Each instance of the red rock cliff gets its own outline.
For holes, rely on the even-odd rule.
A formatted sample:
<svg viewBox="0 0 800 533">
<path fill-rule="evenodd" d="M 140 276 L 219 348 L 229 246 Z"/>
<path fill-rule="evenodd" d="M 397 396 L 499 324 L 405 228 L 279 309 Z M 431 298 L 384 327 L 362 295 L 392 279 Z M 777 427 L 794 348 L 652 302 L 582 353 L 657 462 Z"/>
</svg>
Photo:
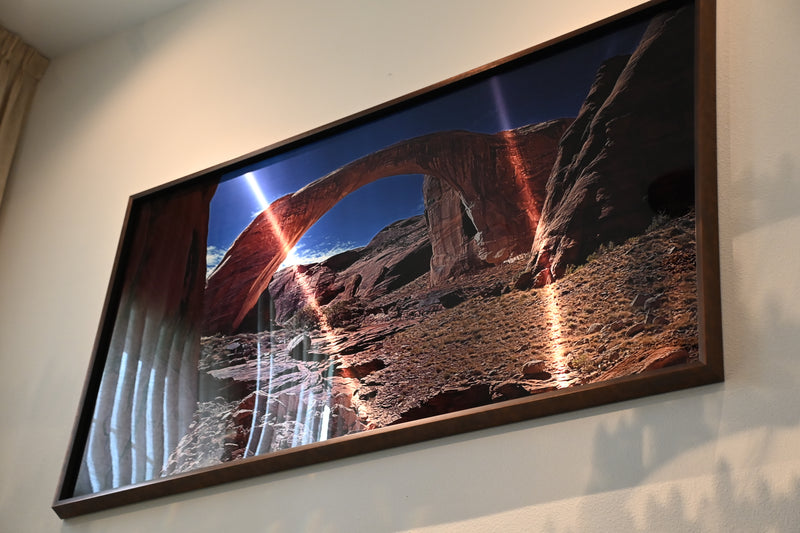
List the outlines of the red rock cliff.
<svg viewBox="0 0 800 533">
<path fill-rule="evenodd" d="M 235 331 L 258 300 L 289 251 L 318 219 L 342 198 L 364 185 L 387 176 L 407 174 L 422 174 L 436 177 L 456 192 L 477 231 L 474 237 L 481 260 L 493 264 L 529 250 L 539 218 L 540 205 L 544 200 L 545 181 L 554 160 L 558 141 L 571 120 L 563 119 L 491 135 L 459 131 L 439 132 L 404 141 L 365 156 L 317 180 L 295 193 L 276 200 L 242 232 L 207 281 L 204 332 L 209 333 Z M 447 231 L 442 221 L 428 219 L 434 241 Z"/>
</svg>

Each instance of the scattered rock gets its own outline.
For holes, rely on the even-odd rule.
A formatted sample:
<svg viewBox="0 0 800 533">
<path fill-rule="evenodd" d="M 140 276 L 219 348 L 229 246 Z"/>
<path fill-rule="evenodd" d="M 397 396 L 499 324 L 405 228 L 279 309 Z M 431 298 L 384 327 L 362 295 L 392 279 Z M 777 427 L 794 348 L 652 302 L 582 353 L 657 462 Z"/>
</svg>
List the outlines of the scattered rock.
<svg viewBox="0 0 800 533">
<path fill-rule="evenodd" d="M 642 323 L 637 323 L 630 327 L 626 330 L 625 335 L 629 337 L 632 337 L 645 330 L 645 325 Z"/>
<path fill-rule="evenodd" d="M 553 281 L 553 276 L 551 270 L 547 268 L 537 273 L 533 279 L 532 286 L 536 288 L 540 288 L 545 286 Z"/>
<path fill-rule="evenodd" d="M 621 359 L 613 368 L 599 375 L 597 380 L 606 380 L 633 374 L 638 374 L 646 371 L 658 369 L 688 362 L 689 358 L 689 354 L 684 348 L 676 346 L 667 346 L 655 349 L 635 357 L 629 357 Z"/>
<path fill-rule="evenodd" d="M 243 399 L 239 403 L 236 408 L 236 412 L 247 411 L 251 412 L 255 409 L 256 403 L 264 404 L 270 396 L 265 392 L 261 390 L 257 390 L 248 395 Z"/>
<path fill-rule="evenodd" d="M 645 323 L 660 326 L 666 325 L 670 322 L 666 318 L 659 316 L 652 312 L 648 311 L 645 317 Z"/>
<path fill-rule="evenodd" d="M 513 381 L 505 381 L 493 386 L 491 390 L 491 396 L 493 401 L 502 401 L 524 397 L 531 394 L 524 383 Z"/>
<path fill-rule="evenodd" d="M 500 296 L 505 293 L 509 292 L 508 286 L 502 282 L 498 281 L 478 293 L 484 297 L 496 297 Z"/>
<path fill-rule="evenodd" d="M 513 289 L 518 290 L 526 290 L 530 289 L 533 285 L 533 271 L 528 269 L 527 269 L 522 272 L 512 284 Z"/>
<path fill-rule="evenodd" d="M 647 299 L 644 304 L 644 309 L 647 311 L 658 309 L 662 305 L 663 301 L 663 295 L 660 294 L 653 297 Z"/>
<path fill-rule="evenodd" d="M 363 387 L 358 390 L 358 396 L 360 400 L 368 400 L 374 398 L 377 394 L 379 389 L 376 387 Z"/>
<path fill-rule="evenodd" d="M 640 294 L 636 294 L 631 303 L 631 307 L 637 308 L 639 307 L 643 307 L 647 299 L 644 295 Z"/>
<path fill-rule="evenodd" d="M 386 367 L 385 362 L 381 359 L 376 358 L 357 363 L 343 363 L 336 366 L 334 371 L 334 375 L 347 378 L 362 379 L 375 371 L 380 370 Z"/>
<path fill-rule="evenodd" d="M 311 339 L 309 335 L 304 332 L 293 338 L 289 343 L 287 347 L 287 352 L 290 357 L 297 360 L 307 360 L 311 345 Z"/>
<path fill-rule="evenodd" d="M 539 374 L 545 372 L 545 367 L 546 363 L 544 360 L 540 360 L 532 360 L 524 364 L 522 371 L 523 375 L 527 376 L 531 376 Z"/>
<path fill-rule="evenodd" d="M 409 323 L 397 321 L 388 321 L 369 324 L 363 324 L 359 329 L 348 335 L 342 338 L 335 344 L 331 346 L 331 350 L 341 355 L 349 355 L 358 353 L 364 351 L 374 344 L 409 327 Z"/>
<path fill-rule="evenodd" d="M 420 309 L 427 310 L 433 310 L 439 308 L 445 309 L 454 307 L 464 301 L 467 295 L 460 289 L 455 289 L 453 290 L 448 290 L 434 291 L 425 296 L 420 302 L 419 305 Z"/>
<path fill-rule="evenodd" d="M 234 412 L 232 417 L 233 422 L 241 426 L 249 426 L 252 421 L 253 411 L 246 409 L 241 409 Z"/>
<path fill-rule="evenodd" d="M 628 322 L 624 320 L 618 320 L 611 323 L 606 326 L 612 331 L 620 331 L 625 328 L 629 326 Z"/>
<path fill-rule="evenodd" d="M 547 392 L 558 390 L 559 386 L 557 385 L 541 385 L 539 386 L 532 386 L 528 389 L 531 395 L 541 394 Z"/>
<path fill-rule="evenodd" d="M 688 361 L 689 355 L 687 351 L 679 347 L 665 347 L 651 351 L 646 360 L 645 370 L 652 370 L 684 363 Z"/>
</svg>

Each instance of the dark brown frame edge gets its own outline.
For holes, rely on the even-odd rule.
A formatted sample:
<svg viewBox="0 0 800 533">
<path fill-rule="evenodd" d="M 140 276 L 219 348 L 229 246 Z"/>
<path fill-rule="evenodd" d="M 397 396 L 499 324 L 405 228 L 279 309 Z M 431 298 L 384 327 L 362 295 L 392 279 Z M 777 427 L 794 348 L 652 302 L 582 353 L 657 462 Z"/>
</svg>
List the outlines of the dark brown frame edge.
<svg viewBox="0 0 800 533">
<path fill-rule="evenodd" d="M 695 177 L 700 361 L 621 378 L 465 410 L 365 432 L 222 464 L 190 472 L 79 497 L 69 496 L 80 463 L 85 437 L 92 415 L 94 401 L 86 402 L 96 394 L 103 368 L 105 353 L 119 298 L 118 274 L 125 264 L 130 236 L 127 229 L 135 223 L 135 206 L 138 200 L 202 179 L 213 179 L 266 156 L 279 153 L 395 109 L 402 104 L 410 104 L 464 81 L 577 37 L 586 35 L 629 16 L 651 10 L 693 3 L 689 0 L 653 0 L 473 70 L 227 162 L 132 196 L 129 201 L 91 361 L 53 507 L 59 517 L 67 518 L 272 473 L 453 435 L 636 398 L 724 381 L 721 315 L 718 223 L 717 217 L 716 80 L 716 0 L 695 0 Z"/>
</svg>

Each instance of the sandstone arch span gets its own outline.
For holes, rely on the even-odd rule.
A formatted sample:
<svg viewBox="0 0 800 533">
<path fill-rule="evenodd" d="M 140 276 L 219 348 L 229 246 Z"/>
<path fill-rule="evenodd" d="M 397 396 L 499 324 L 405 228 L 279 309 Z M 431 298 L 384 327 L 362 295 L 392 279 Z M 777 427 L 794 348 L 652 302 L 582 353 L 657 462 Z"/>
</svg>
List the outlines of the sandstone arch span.
<svg viewBox="0 0 800 533">
<path fill-rule="evenodd" d="M 572 119 L 560 119 L 493 134 L 458 131 L 438 132 L 403 141 L 360 158 L 315 181 L 294 193 L 277 199 L 242 232 L 208 280 L 205 293 L 205 316 L 203 330 L 207 333 L 229 333 L 235 330 L 269 284 L 270 280 L 291 249 L 314 223 L 344 197 L 361 187 L 384 177 L 408 174 L 422 174 L 436 177 L 457 192 L 478 232 L 482 260 L 496 264 L 514 255 L 530 251 L 545 193 L 545 184 L 555 159 L 559 139 Z"/>
</svg>

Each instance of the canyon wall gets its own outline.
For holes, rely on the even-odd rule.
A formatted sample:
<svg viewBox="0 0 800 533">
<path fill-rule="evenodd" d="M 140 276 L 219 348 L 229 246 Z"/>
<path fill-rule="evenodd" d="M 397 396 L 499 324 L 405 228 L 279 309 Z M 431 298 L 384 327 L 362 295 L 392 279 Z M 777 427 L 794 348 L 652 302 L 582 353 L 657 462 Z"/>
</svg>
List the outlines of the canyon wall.
<svg viewBox="0 0 800 533">
<path fill-rule="evenodd" d="M 601 244 L 620 241 L 644 230 L 657 213 L 682 214 L 693 204 L 694 124 L 693 101 L 693 39 L 693 17 L 689 9 L 658 16 L 648 27 L 638 47 L 630 57 L 610 58 L 602 67 L 578 116 L 561 140 L 557 160 L 546 185 L 546 197 L 532 250 L 529 281 L 537 286 L 542 286 L 563 275 L 569 265 L 579 265 Z"/>
</svg>

